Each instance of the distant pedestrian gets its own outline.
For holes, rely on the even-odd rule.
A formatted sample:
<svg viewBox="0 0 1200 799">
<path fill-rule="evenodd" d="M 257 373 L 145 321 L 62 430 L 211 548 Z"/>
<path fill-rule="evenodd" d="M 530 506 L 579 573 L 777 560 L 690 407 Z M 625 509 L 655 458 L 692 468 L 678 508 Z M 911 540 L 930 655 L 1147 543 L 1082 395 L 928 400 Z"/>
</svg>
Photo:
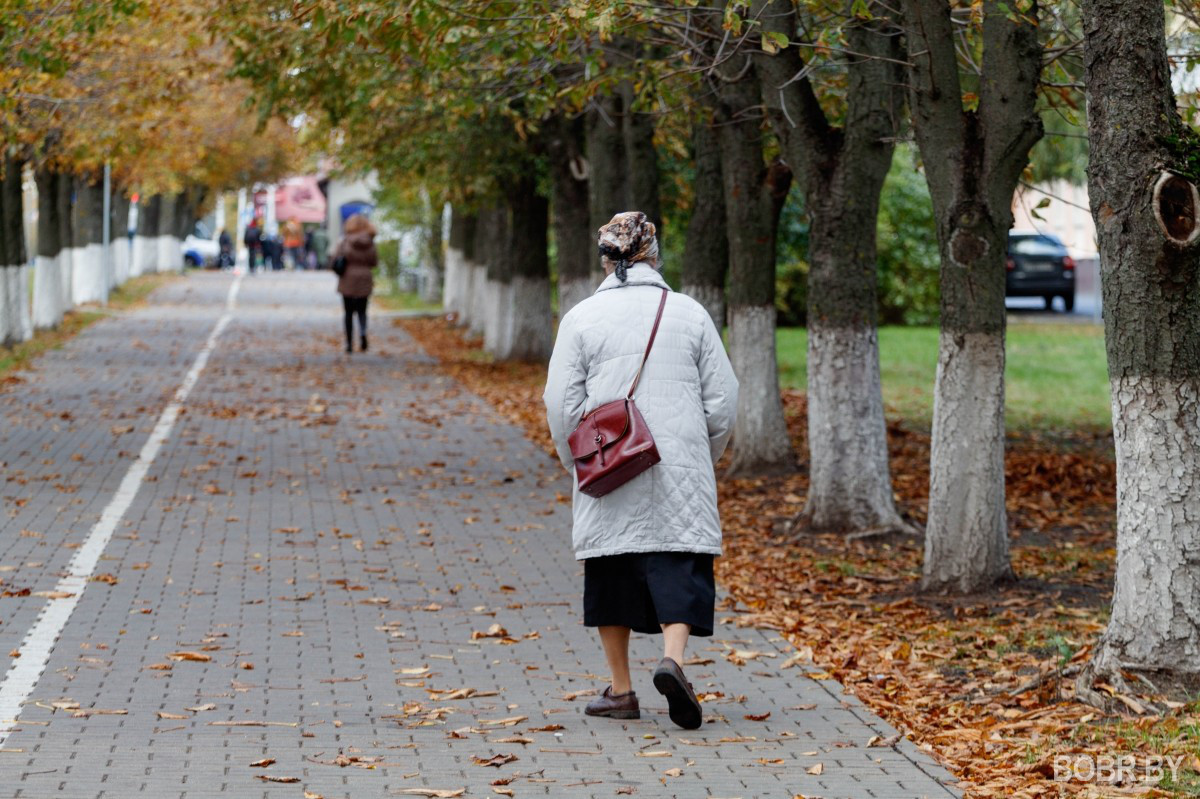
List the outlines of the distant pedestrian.
<svg viewBox="0 0 1200 799">
<path fill-rule="evenodd" d="M 307 268 L 304 250 L 304 233 L 303 228 L 299 221 L 293 217 L 284 223 L 282 230 L 283 247 L 291 260 L 294 269 L 303 269 Z"/>
<path fill-rule="evenodd" d="M 248 253 L 248 268 L 250 273 L 254 272 L 256 268 L 259 256 L 262 252 L 262 229 L 258 219 L 256 217 L 250 221 L 245 229 L 243 237 L 243 242 L 247 249 Z"/>
<path fill-rule="evenodd" d="M 222 269 L 231 269 L 234 265 L 233 243 L 232 238 L 226 229 L 221 229 L 218 239 L 219 248 L 218 267 Z"/>
<path fill-rule="evenodd" d="M 572 308 L 560 322 L 544 395 L 550 430 L 563 466 L 574 473 L 576 464 L 568 438 L 586 416 L 601 405 L 625 398 L 636 380 L 635 400 L 662 460 L 600 499 L 580 492 L 576 475 L 573 503 L 573 543 L 576 559 L 584 561 L 584 625 L 598 628 L 613 679 L 585 713 L 624 719 L 641 717 L 629 670 L 628 645 L 631 631 L 664 635 L 664 655 L 653 675 L 654 687 L 667 698 L 671 720 L 689 730 L 702 725 L 701 707 L 681 668 L 688 635 L 712 636 L 715 599 L 713 559 L 721 553 L 722 532 L 718 512 L 714 466 L 728 442 L 736 414 L 738 385 L 720 336 L 705 308 L 685 295 L 672 293 L 660 274 L 655 226 L 640 211 L 618 214 L 598 232 L 601 261 L 607 276 L 594 295 Z M 621 431 L 606 442 L 598 428 L 590 457 L 612 457 Z M 660 306 L 662 319 L 643 368 L 639 371 Z"/>
<path fill-rule="evenodd" d="M 343 295 L 346 353 L 352 352 L 353 334 L 353 317 L 357 315 L 359 323 L 361 351 L 368 351 L 367 326 L 367 307 L 373 288 L 373 269 L 378 265 L 378 257 L 374 241 L 376 230 L 366 216 L 355 213 L 345 221 L 343 238 L 339 241 L 332 254 L 333 260 L 344 259 L 344 270 L 339 278 L 338 291 Z"/>
<path fill-rule="evenodd" d="M 329 246 L 329 235 L 324 227 L 318 227 L 310 231 L 311 243 L 311 250 L 314 257 L 315 264 L 315 268 L 322 269 L 328 267 Z"/>
</svg>

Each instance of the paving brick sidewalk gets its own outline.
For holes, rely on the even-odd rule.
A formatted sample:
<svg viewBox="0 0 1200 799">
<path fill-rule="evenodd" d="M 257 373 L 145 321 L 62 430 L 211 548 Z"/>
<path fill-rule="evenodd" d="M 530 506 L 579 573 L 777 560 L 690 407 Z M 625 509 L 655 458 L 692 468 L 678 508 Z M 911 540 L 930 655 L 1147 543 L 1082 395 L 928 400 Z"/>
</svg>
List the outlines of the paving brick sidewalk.
<svg viewBox="0 0 1200 799">
<path fill-rule="evenodd" d="M 644 718 L 627 723 L 583 716 L 587 693 L 602 688 L 603 657 L 580 615 L 581 570 L 569 551 L 569 483 L 559 467 L 480 401 L 440 374 L 403 331 L 375 319 L 371 353 L 348 358 L 340 352 L 340 308 L 329 274 L 267 274 L 244 279 L 236 314 L 97 568 L 117 580 L 90 582 L 0 757 L 0 797 L 386 797 L 418 789 L 465 790 L 464 796 L 642 797 L 950 797 L 951 777 L 911 744 L 867 748 L 869 738 L 895 732 L 831 681 L 811 679 L 802 667 L 783 669 L 789 646 L 771 633 L 736 627 L 722 611 L 715 638 L 693 641 L 689 678 L 710 697 L 703 729 L 687 733 L 672 726 L 649 678 L 659 641 L 636 635 L 633 651 Z M 100 322 L 0 393 L 0 589 L 0 637 L 0 672 L 8 668 L 58 576 L 103 509 L 224 308 L 230 276 L 206 273 L 166 286 L 146 310 Z M 725 657 L 731 648 L 761 653 L 738 666 Z M 208 662 L 169 659 L 184 650 L 211 658 Z M 498 768 L 477 763 L 499 755 L 516 756 Z M 297 783 L 265 783 L 260 777 L 297 778 Z"/>
</svg>

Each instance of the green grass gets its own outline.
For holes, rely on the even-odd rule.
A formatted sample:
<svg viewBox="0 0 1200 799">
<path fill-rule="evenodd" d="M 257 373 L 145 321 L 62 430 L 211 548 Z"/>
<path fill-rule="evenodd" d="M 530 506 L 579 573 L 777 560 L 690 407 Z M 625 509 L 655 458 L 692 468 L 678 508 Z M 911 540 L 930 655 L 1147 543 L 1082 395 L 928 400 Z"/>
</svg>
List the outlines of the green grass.
<svg viewBox="0 0 1200 799">
<path fill-rule="evenodd" d="M 388 292 L 378 292 L 372 295 L 372 301 L 385 310 L 392 311 L 440 312 L 442 308 L 441 302 L 429 302 L 421 299 L 418 294 L 409 292 L 390 291 Z"/>
<path fill-rule="evenodd" d="M 1109 390 L 1102 328 L 1092 324 L 1010 324 L 1007 336 L 1006 397 L 1008 427 L 1019 430 L 1048 430 L 1105 429 L 1111 425 Z M 879 334 L 883 395 L 888 414 L 926 427 L 930 424 L 937 356 L 938 330 L 932 327 L 883 327 Z M 804 389 L 806 382 L 806 330 L 798 328 L 779 329 L 777 338 L 781 385 Z"/>
</svg>

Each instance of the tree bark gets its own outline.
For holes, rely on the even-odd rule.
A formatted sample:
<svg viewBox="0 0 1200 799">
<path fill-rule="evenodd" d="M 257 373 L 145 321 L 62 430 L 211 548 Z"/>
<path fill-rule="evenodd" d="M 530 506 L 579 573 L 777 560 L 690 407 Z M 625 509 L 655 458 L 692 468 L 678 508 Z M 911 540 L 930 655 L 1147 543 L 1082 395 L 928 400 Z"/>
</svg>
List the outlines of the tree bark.
<svg viewBox="0 0 1200 799">
<path fill-rule="evenodd" d="M 474 266 L 467 256 L 468 250 L 472 250 L 475 236 L 476 216 L 465 210 L 465 206 L 454 206 L 451 210 L 451 219 L 444 274 L 443 307 L 447 312 L 455 315 L 459 324 L 465 323 L 470 303 L 470 271 Z"/>
<path fill-rule="evenodd" d="M 738 414 L 733 433 L 733 451 L 730 474 L 746 476 L 786 472 L 796 467 L 779 392 L 775 334 L 775 289 L 776 237 L 779 217 L 791 180 L 790 170 L 777 158 L 769 167 L 764 160 L 764 135 L 761 116 L 761 94 L 750 54 L 726 59 L 719 67 L 717 124 L 726 204 L 730 270 L 729 313 L 729 337 L 732 360 L 740 385 Z"/>
<path fill-rule="evenodd" d="M 624 107 L 619 94 L 595 97 L 586 116 L 587 125 L 586 138 L 588 165 L 591 228 L 593 232 L 606 223 L 616 214 L 631 209 L 631 196 L 628 181 L 628 167 L 623 130 Z"/>
<path fill-rule="evenodd" d="M 490 297 L 488 287 L 488 263 L 496 256 L 499 238 L 504 229 L 500 216 L 505 213 L 501 207 L 492 206 L 479 212 L 477 221 L 474 251 L 475 257 L 471 273 L 469 294 L 471 301 L 469 320 L 469 331 L 471 335 L 484 335 L 486 329 Z"/>
<path fill-rule="evenodd" d="M 869 20 L 858 18 L 848 4 L 846 34 L 848 49 L 860 55 L 850 60 L 845 114 L 840 126 L 830 124 L 807 77 L 801 48 L 789 45 L 775 54 L 759 54 L 764 100 L 788 162 L 801 178 L 810 222 L 808 300 L 808 424 L 810 488 L 800 523 L 815 532 L 913 532 L 897 513 L 893 497 L 881 389 L 877 335 L 876 262 L 876 224 L 881 190 L 890 166 L 903 103 L 900 37 L 885 7 L 873 3 Z M 791 0 L 766 0 L 759 5 L 766 30 L 784 34 L 790 42 L 796 40 L 796 15 Z"/>
<path fill-rule="evenodd" d="M 75 235 L 72 271 L 72 301 L 74 305 L 96 302 L 106 302 L 108 295 L 108 279 L 106 273 L 103 246 L 103 182 L 101 174 L 90 172 L 79 175 L 75 181 L 76 198 L 74 227 Z"/>
<path fill-rule="evenodd" d="M 486 272 L 484 342 L 484 349 L 496 357 L 503 357 L 510 347 L 513 324 L 512 284 L 513 272 L 513 232 L 510 206 L 507 196 L 502 205 L 490 214 L 491 233 Z"/>
<path fill-rule="evenodd" d="M 182 271 L 184 267 L 182 256 L 181 241 L 177 235 L 177 231 L 181 194 L 165 194 L 161 198 L 156 235 L 156 247 L 155 272 L 175 272 Z"/>
<path fill-rule="evenodd" d="M 586 126 L 583 117 L 558 117 L 553 122 L 548 138 L 554 233 L 556 245 L 556 262 L 558 293 L 558 312 L 560 318 L 577 304 L 591 295 L 596 287 L 593 276 L 597 247 L 594 231 L 590 219 L 588 162 L 584 157 L 586 142 Z"/>
<path fill-rule="evenodd" d="M 707 111 L 693 125 L 693 159 L 695 174 L 693 181 L 693 211 L 686 231 L 682 270 L 682 291 L 702 304 L 708 311 L 717 329 L 722 330 L 726 324 L 725 286 L 729 263 L 729 242 L 727 234 L 725 198 L 721 164 L 721 151 L 717 132 L 713 126 L 711 111 Z"/>
<path fill-rule="evenodd" d="M 56 199 L 59 228 L 59 242 L 61 246 L 58 260 L 59 272 L 60 306 L 64 312 L 73 308 L 72 296 L 73 274 L 77 243 L 75 231 L 75 216 L 74 212 L 75 194 L 75 177 L 69 173 L 64 172 L 59 174 Z"/>
<path fill-rule="evenodd" d="M 65 309 L 62 302 L 63 292 L 61 284 L 62 274 L 59 261 L 62 250 L 62 228 L 59 217 L 59 181 L 63 179 L 55 169 L 43 164 L 35 170 L 38 199 L 37 249 L 34 272 L 33 311 L 33 325 L 35 329 L 49 329 L 57 327 L 61 323 Z"/>
<path fill-rule="evenodd" d="M 623 109 L 623 137 L 628 177 L 630 207 L 624 210 L 642 211 L 656 226 L 660 242 L 664 233 L 659 186 L 659 174 L 657 153 L 654 143 L 655 124 L 653 115 L 643 110 L 636 109 L 636 94 L 631 83 L 625 81 L 620 90 Z"/>
<path fill-rule="evenodd" d="M 445 268 L 445 257 L 443 237 L 444 211 L 445 204 L 440 196 L 424 197 L 426 218 L 422 238 L 422 244 L 424 249 L 425 279 L 421 284 L 422 299 L 429 302 L 440 302 L 442 298 L 442 285 Z"/>
<path fill-rule="evenodd" d="M 0 186 L 0 346 L 8 347 L 27 339 L 32 330 L 27 330 L 26 319 L 27 294 L 24 282 L 26 275 L 26 252 L 24 235 L 23 178 L 24 162 L 8 151 L 4 156 L 2 182 Z"/>
<path fill-rule="evenodd" d="M 110 289 L 125 284 L 130 275 L 130 241 L 127 234 L 130 208 L 130 199 L 123 189 L 113 186 L 110 208 L 110 254 L 112 269 Z"/>
<path fill-rule="evenodd" d="M 1011 576 L 1004 494 L 1004 405 L 1005 265 L 1012 196 L 1031 149 L 1043 130 L 1034 106 L 1041 65 L 1036 2 L 1023 15 L 1010 18 L 1009 7 L 998 0 L 983 0 L 982 67 L 977 110 L 964 110 L 950 6 L 940 0 L 902 0 L 907 33 L 911 112 L 936 218 L 941 262 L 941 327 L 932 430 L 930 492 L 922 586 L 926 591 L 979 591 Z"/>
<path fill-rule="evenodd" d="M 148 196 L 143 195 L 139 201 L 138 214 L 138 227 L 134 242 L 134 257 L 135 275 L 157 272 L 158 252 L 158 236 L 159 218 L 162 208 L 162 196 L 156 194 Z"/>
<path fill-rule="evenodd" d="M 1146 676 L 1165 694 L 1195 681 L 1200 672 L 1200 419 L 1200 266 L 1198 176 L 1193 166 L 1200 139 L 1178 116 L 1166 51 L 1163 4 L 1154 0 L 1086 0 L 1083 5 L 1084 53 L 1091 153 L 1088 169 L 1089 197 L 1098 235 L 1117 466 L 1117 563 L 1110 621 L 1079 684 L 1086 699 L 1097 676 L 1124 690 L 1123 671 Z"/>
<path fill-rule="evenodd" d="M 544 362 L 548 361 L 553 346 L 553 326 L 548 248 L 549 200 L 537 192 L 536 175 L 527 172 L 514 186 L 509 199 L 511 214 L 511 228 L 509 262 L 512 273 L 511 286 L 511 329 L 505 347 L 496 354 L 499 359 Z"/>
</svg>

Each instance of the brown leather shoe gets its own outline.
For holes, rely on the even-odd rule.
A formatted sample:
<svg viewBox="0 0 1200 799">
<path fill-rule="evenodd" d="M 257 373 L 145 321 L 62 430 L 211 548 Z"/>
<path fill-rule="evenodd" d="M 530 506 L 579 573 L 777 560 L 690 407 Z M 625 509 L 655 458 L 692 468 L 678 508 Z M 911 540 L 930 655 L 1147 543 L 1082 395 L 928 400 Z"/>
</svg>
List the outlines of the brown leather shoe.
<svg viewBox="0 0 1200 799">
<path fill-rule="evenodd" d="M 617 695 L 612 694 L 611 684 L 605 688 L 601 696 L 588 703 L 584 714 L 619 719 L 640 719 L 639 705 L 635 691 Z"/>
<path fill-rule="evenodd" d="M 657 690 L 667 698 L 669 709 L 669 716 L 674 723 L 685 729 L 698 729 L 702 724 L 702 710 L 690 683 L 686 681 L 681 667 L 671 658 L 663 658 L 653 675 L 653 682 Z"/>
</svg>

